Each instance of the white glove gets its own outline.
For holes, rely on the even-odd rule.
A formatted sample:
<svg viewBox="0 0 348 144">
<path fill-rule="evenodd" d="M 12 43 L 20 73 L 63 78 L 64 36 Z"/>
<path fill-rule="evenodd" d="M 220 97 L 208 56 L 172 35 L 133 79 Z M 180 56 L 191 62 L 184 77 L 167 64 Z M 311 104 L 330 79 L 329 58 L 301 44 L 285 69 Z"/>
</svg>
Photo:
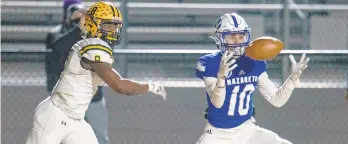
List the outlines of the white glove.
<svg viewBox="0 0 348 144">
<path fill-rule="evenodd" d="M 226 51 L 223 55 L 221 59 L 219 67 L 219 71 L 217 75 L 218 78 L 226 79 L 227 75 L 228 77 L 229 72 L 236 68 L 237 66 L 237 64 L 233 64 L 237 61 L 235 59 L 231 60 L 234 54 L 234 52 Z"/>
<path fill-rule="evenodd" d="M 154 94 L 162 96 L 162 97 L 165 101 L 166 97 L 166 92 L 164 88 L 161 84 L 150 81 L 148 81 L 149 90 L 148 91 L 153 93 Z"/>
<path fill-rule="evenodd" d="M 307 57 L 306 59 L 306 54 L 302 54 L 302 56 L 299 62 L 297 63 L 295 60 L 293 55 L 290 55 L 289 58 L 292 64 L 292 72 L 290 76 L 290 80 L 291 78 L 295 83 L 295 85 L 298 85 L 300 81 L 299 80 L 300 76 L 304 70 L 308 67 L 307 64 L 308 63 L 310 59 Z"/>
</svg>

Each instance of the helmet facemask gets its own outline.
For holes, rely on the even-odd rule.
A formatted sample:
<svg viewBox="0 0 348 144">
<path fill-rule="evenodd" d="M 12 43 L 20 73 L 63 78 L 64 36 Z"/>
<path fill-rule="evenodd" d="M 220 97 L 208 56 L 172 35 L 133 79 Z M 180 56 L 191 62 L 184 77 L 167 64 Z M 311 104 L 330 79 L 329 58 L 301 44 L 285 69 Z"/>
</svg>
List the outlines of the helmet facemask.
<svg viewBox="0 0 348 144">
<path fill-rule="evenodd" d="M 122 36 L 121 38 L 122 30 L 121 32 L 122 25 L 122 21 L 104 21 L 106 20 L 102 21 L 98 28 L 98 32 L 100 32 L 101 36 L 100 38 L 108 43 L 108 44 L 112 46 L 117 45 L 120 43 Z"/>
<path fill-rule="evenodd" d="M 121 40 L 122 27 L 123 23 L 122 19 L 122 15 L 119 9 L 110 2 L 107 2 L 99 1 L 90 6 L 87 12 L 88 13 L 85 17 L 85 21 L 84 26 L 86 30 L 86 34 L 87 38 L 98 38 L 104 41 L 110 45 L 112 47 L 119 44 Z"/>
<path fill-rule="evenodd" d="M 88 33 L 87 37 L 90 37 L 99 38 L 108 43 L 110 46 L 114 46 L 119 44 L 121 40 L 122 36 L 121 37 L 122 31 L 122 24 L 123 24 L 122 20 L 107 20 L 95 18 L 91 18 L 93 17 L 89 15 L 89 16 L 91 19 L 93 27 L 96 27 L 96 31 L 93 33 Z"/>
<path fill-rule="evenodd" d="M 234 58 L 237 58 L 243 55 L 246 48 L 250 41 L 250 30 L 241 30 L 237 31 L 227 31 L 220 33 L 216 33 L 216 38 L 218 38 L 220 42 L 220 49 L 222 52 L 229 51 L 233 51 L 234 53 Z"/>
<path fill-rule="evenodd" d="M 243 17 L 242 17 L 236 13 L 226 13 L 221 16 L 217 21 L 214 28 L 215 28 L 215 36 L 210 38 L 214 39 L 217 46 L 221 51 L 223 53 L 226 51 L 230 51 L 234 52 L 234 58 L 237 58 L 243 55 L 246 48 L 250 41 L 250 34 L 251 30 L 245 21 Z"/>
</svg>

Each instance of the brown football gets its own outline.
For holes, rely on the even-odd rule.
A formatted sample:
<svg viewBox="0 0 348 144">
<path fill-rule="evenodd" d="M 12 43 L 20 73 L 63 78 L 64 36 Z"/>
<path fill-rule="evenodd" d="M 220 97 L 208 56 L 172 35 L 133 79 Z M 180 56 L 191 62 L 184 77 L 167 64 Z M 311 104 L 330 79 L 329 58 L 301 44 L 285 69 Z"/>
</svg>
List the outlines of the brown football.
<svg viewBox="0 0 348 144">
<path fill-rule="evenodd" d="M 283 48 L 283 43 L 279 40 L 277 38 L 265 36 L 264 37 L 260 37 L 255 39 L 251 42 L 250 42 L 245 51 L 245 54 L 249 57 L 256 60 L 270 60 L 274 58 L 280 53 Z"/>
</svg>

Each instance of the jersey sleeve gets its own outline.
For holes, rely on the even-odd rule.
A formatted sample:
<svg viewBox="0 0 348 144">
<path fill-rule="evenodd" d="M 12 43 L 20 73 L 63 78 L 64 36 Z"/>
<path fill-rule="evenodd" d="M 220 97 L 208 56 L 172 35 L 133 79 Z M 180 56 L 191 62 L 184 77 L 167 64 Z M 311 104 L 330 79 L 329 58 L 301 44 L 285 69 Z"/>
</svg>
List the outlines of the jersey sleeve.
<svg viewBox="0 0 348 144">
<path fill-rule="evenodd" d="M 199 58 L 196 65 L 195 76 L 201 79 L 203 79 L 205 77 L 217 77 L 217 75 L 219 63 L 214 63 L 214 62 L 211 58 L 204 56 L 200 58 Z"/>
<path fill-rule="evenodd" d="M 103 45 L 97 44 L 89 44 L 91 45 L 87 45 L 81 48 L 80 52 L 81 56 L 91 61 L 98 62 L 102 62 L 112 64 L 113 62 L 113 54 L 112 50 L 108 47 Z"/>
<path fill-rule="evenodd" d="M 267 65 L 266 61 L 262 61 L 261 64 L 261 69 L 262 73 L 266 71 L 267 69 Z"/>
<path fill-rule="evenodd" d="M 258 61 L 257 64 L 256 68 L 257 70 L 257 74 L 259 77 L 262 73 L 266 72 L 267 68 L 267 66 L 266 61 Z"/>
</svg>

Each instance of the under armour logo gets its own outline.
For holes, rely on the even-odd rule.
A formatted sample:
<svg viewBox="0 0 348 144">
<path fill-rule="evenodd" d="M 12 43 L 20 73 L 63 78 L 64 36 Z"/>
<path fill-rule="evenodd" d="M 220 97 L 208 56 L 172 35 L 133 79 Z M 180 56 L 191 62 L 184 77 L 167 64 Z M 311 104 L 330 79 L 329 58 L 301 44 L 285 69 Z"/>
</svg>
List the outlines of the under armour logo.
<svg viewBox="0 0 348 144">
<path fill-rule="evenodd" d="M 206 129 L 205 133 L 212 134 L 211 129 L 207 130 Z"/>
<path fill-rule="evenodd" d="M 244 75 L 245 73 L 242 69 L 239 73 L 239 75 Z"/>
<path fill-rule="evenodd" d="M 62 125 L 66 126 L 66 122 L 64 121 L 62 121 L 61 124 Z"/>
</svg>

